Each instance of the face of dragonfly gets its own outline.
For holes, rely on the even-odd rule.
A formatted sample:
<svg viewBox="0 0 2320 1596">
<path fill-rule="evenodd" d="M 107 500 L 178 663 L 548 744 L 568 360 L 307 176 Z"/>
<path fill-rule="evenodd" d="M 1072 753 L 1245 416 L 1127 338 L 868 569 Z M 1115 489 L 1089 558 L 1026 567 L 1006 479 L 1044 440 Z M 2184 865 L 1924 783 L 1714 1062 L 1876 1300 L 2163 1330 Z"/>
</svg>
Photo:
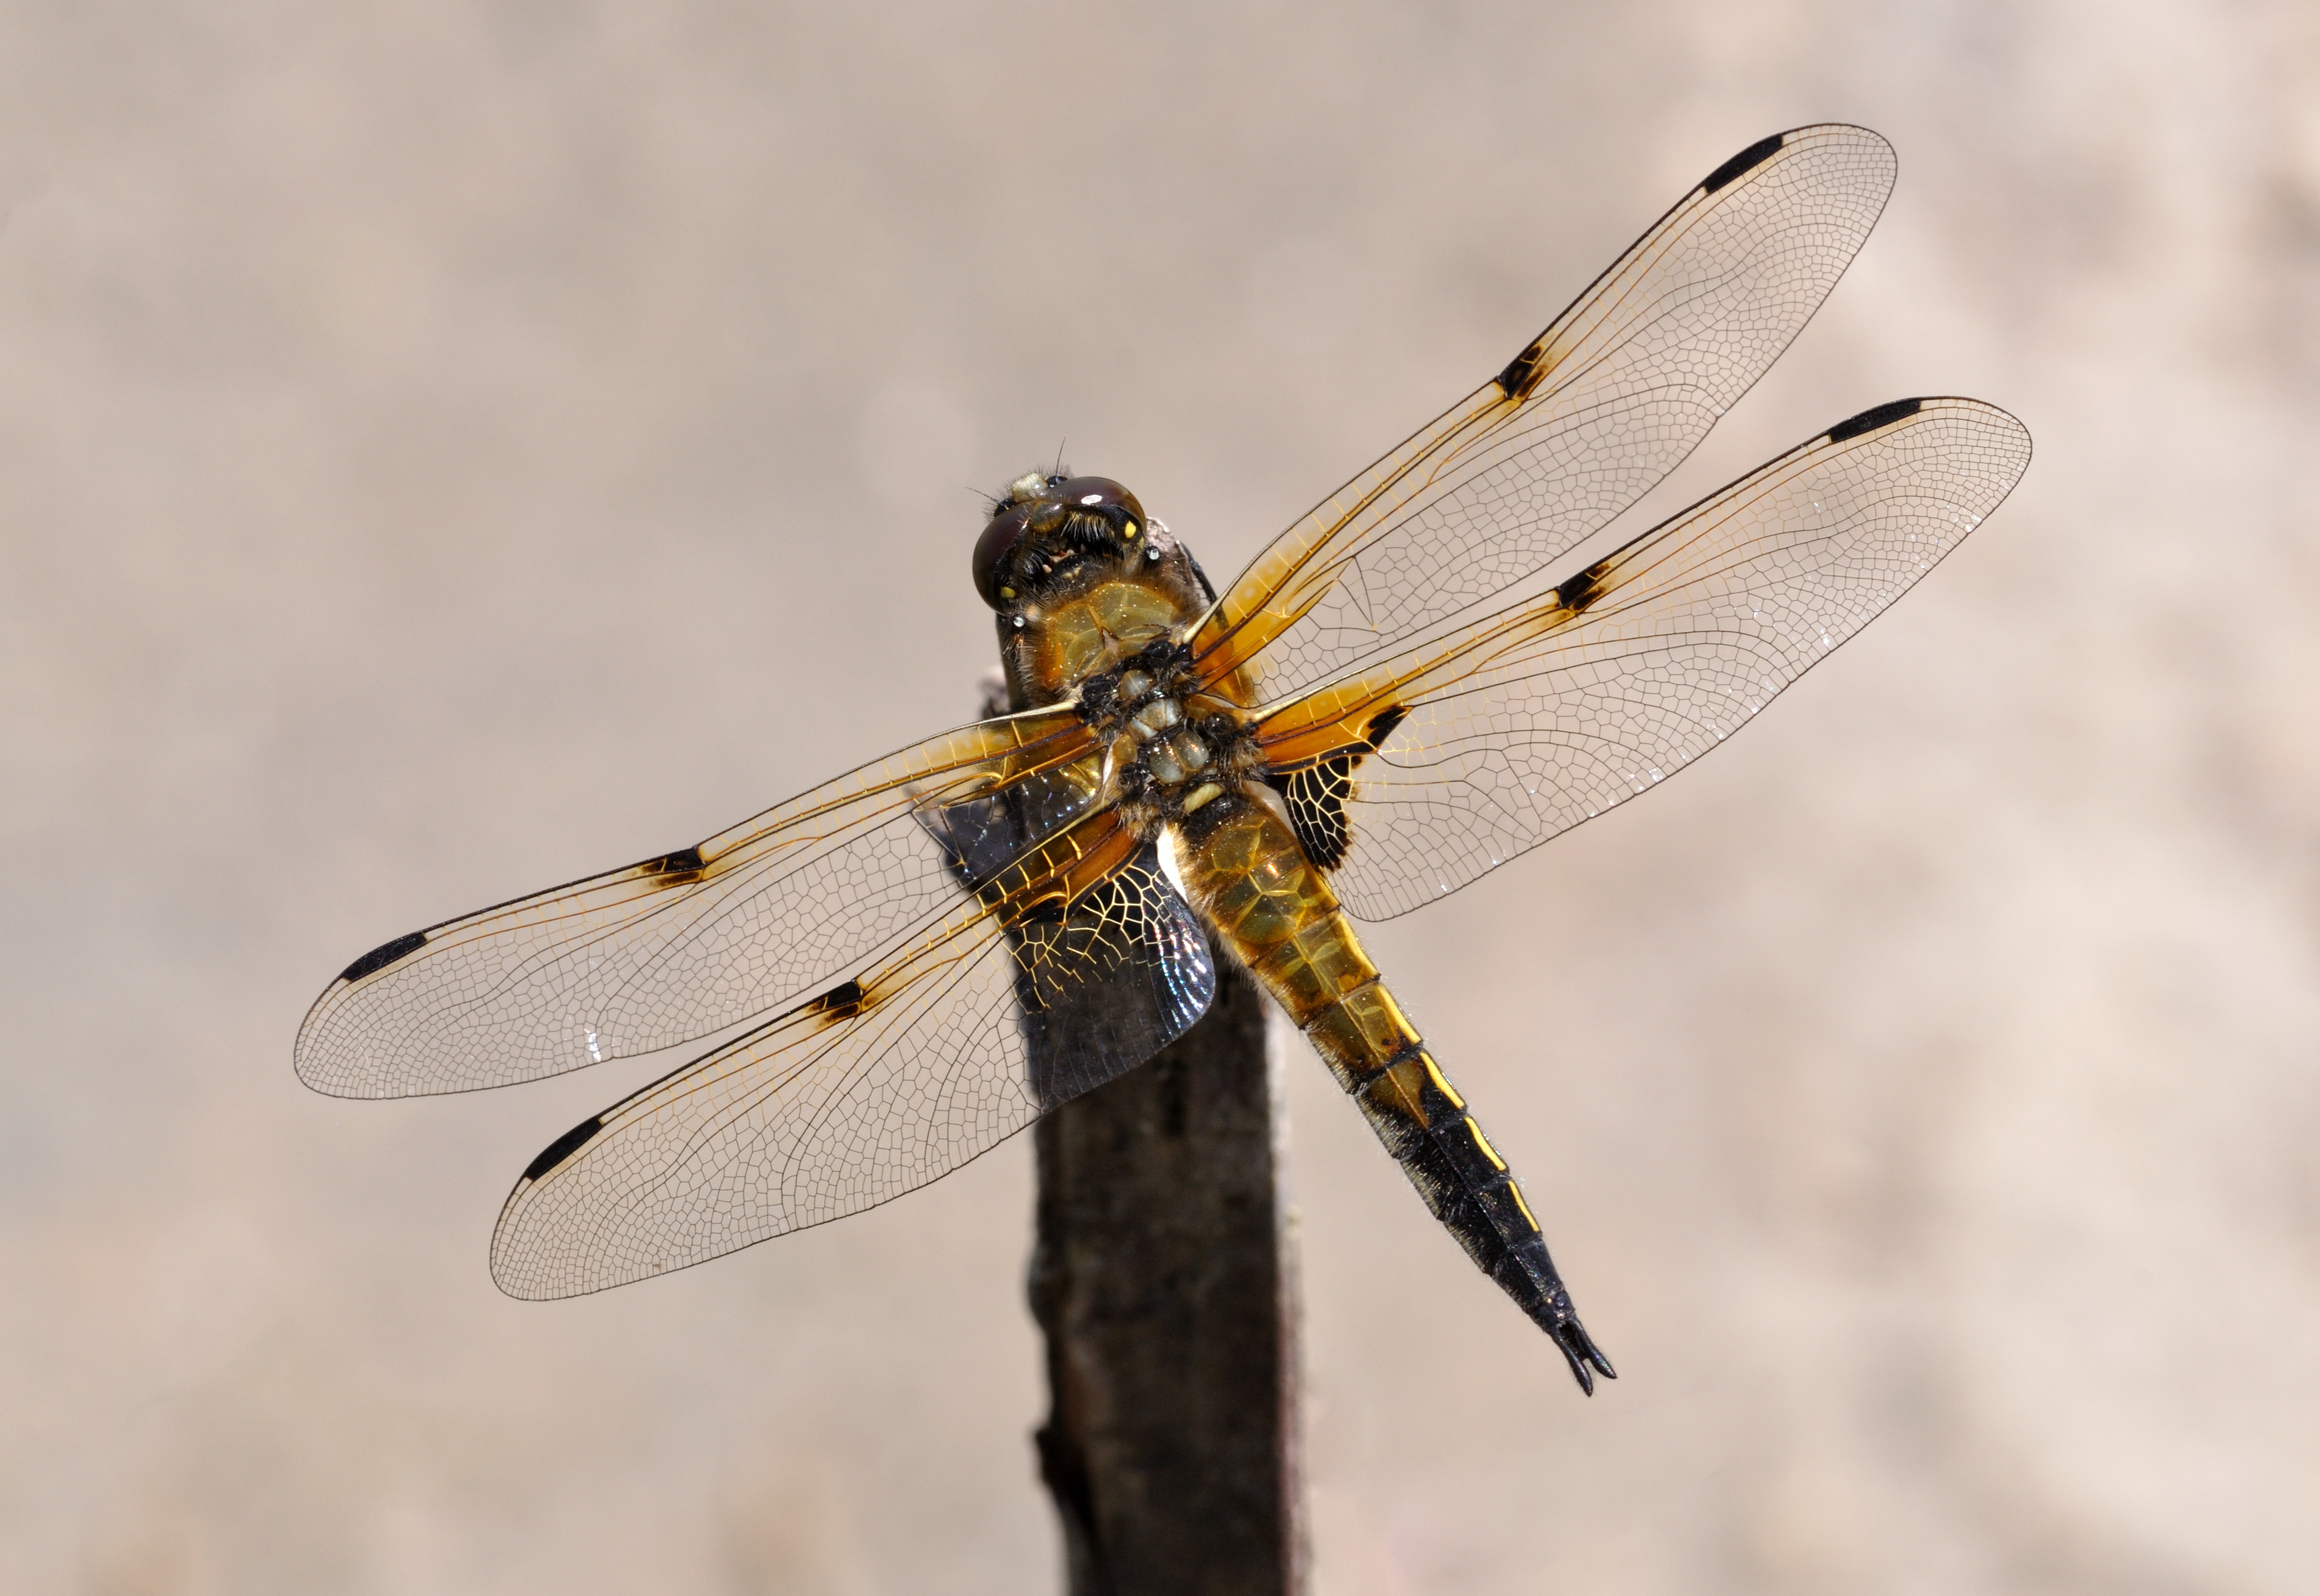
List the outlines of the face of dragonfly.
<svg viewBox="0 0 2320 1596">
<path fill-rule="evenodd" d="M 1032 473 L 1011 483 L 975 545 L 972 569 L 978 593 L 997 612 L 1010 676 L 1029 703 L 1052 702 L 1095 674 L 1118 669 L 1130 657 L 1197 619 L 1206 602 L 1188 556 L 1165 525 L 1149 521 L 1133 493 L 1110 478 Z"/>
</svg>

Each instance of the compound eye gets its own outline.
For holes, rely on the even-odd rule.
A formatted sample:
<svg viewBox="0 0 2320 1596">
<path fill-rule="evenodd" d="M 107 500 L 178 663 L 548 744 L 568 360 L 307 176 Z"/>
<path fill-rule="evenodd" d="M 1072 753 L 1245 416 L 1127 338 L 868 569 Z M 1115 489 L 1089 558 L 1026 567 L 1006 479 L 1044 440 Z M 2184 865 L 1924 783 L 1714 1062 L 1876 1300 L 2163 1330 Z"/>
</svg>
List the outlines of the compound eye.
<svg viewBox="0 0 2320 1596">
<path fill-rule="evenodd" d="M 1082 476 L 1066 479 L 1051 487 L 1051 496 L 1070 510 L 1102 513 L 1118 527 L 1124 522 L 1140 535 L 1146 518 L 1137 497 L 1116 480 L 1097 476 Z"/>
<path fill-rule="evenodd" d="M 1029 525 L 1031 506 L 1016 504 L 993 517 L 977 540 L 973 557 L 973 576 L 978 594 L 993 610 L 1003 610 L 1017 595 L 1006 586 L 1011 558 Z"/>
</svg>

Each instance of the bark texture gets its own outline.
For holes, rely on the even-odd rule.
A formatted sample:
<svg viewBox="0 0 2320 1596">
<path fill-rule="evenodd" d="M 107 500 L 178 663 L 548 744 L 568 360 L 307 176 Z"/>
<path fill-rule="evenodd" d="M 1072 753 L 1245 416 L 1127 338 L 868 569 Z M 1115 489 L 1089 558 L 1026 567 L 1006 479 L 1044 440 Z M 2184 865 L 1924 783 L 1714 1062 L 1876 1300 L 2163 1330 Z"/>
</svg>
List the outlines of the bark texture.
<svg viewBox="0 0 2320 1596">
<path fill-rule="evenodd" d="M 1029 1283 L 1031 1305 L 1047 1338 L 1052 1411 L 1037 1437 L 1041 1470 L 1063 1520 L 1071 1596 L 1282 1596 L 1301 1591 L 1304 1554 L 1298 1442 L 1293 1264 L 1286 1231 L 1278 1096 L 1268 1064 L 1264 1000 L 1246 975 L 1220 957 L 1218 995 L 1208 1015 L 1155 1059 L 1049 1115 L 1037 1126 L 1038 1239 Z"/>
</svg>

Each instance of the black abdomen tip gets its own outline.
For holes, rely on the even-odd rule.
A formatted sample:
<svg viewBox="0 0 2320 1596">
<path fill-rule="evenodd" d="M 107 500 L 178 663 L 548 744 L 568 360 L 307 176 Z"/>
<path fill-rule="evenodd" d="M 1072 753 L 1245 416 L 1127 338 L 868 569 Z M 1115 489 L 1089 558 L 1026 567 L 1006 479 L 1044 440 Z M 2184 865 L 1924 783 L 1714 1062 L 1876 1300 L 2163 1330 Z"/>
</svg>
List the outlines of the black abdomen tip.
<svg viewBox="0 0 2320 1596">
<path fill-rule="evenodd" d="M 1918 413 L 1923 402 L 1917 398 L 1895 401 L 1870 408 L 1830 429 L 1827 437 L 1830 443 L 1840 443 L 1871 431 Z"/>
<path fill-rule="evenodd" d="M 427 936 L 422 932 L 412 932 L 397 938 L 360 957 L 343 970 L 339 979 L 347 983 L 357 982 L 402 959 L 425 944 Z"/>
<path fill-rule="evenodd" d="M 596 1136 L 603 1127 L 601 1114 L 577 1125 L 553 1142 L 535 1158 L 523 1173 L 523 1181 L 536 1181 L 567 1159 L 572 1154 Z"/>
</svg>

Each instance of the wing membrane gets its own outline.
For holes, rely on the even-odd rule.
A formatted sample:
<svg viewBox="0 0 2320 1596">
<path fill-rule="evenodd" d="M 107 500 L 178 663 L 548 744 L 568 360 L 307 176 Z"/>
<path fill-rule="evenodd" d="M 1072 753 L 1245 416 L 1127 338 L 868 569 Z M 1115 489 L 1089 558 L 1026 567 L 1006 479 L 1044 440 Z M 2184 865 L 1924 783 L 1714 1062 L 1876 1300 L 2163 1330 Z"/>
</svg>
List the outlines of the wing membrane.
<svg viewBox="0 0 2320 1596">
<path fill-rule="evenodd" d="M 2003 500 L 2029 463 L 2030 438 L 2015 418 L 1974 400 L 1926 399 L 1878 407 L 1782 456 L 1583 571 L 1548 594 L 1285 706 L 1261 723 L 1258 739 L 1274 766 L 1327 777 L 1291 784 L 1291 806 L 1334 819 L 1343 863 L 1331 883 L 1354 914 L 1382 920 L 1435 900 L 1542 841 L 1647 789 L 1716 745 L 1916 582 Z"/>
<path fill-rule="evenodd" d="M 1191 1026 L 1211 1000 L 1215 975 L 1203 931 L 1165 878 L 1150 844 L 1138 845 L 1107 811 L 1076 825 L 887 964 L 677 1071 L 552 1145 L 516 1184 L 494 1232 L 492 1268 L 503 1290 L 523 1298 L 575 1296 L 667 1271 L 880 1203 L 964 1164 L 1056 1104 L 1137 1065 Z"/>
<path fill-rule="evenodd" d="M 1254 663 L 1260 702 L 1277 701 L 1421 635 L 1427 628 L 1532 573 L 1609 521 L 1677 465 L 1797 335 L 1844 270 L 1882 209 L 1896 171 L 1891 148 L 1873 131 L 1837 124 L 1793 130 L 1742 152 L 1680 202 L 1502 372 L 1355 478 L 1283 534 L 1228 590 L 1192 640 L 1204 676 L 1213 682 Z"/>
<path fill-rule="evenodd" d="M 1092 739 L 1074 711 L 1059 708 L 992 720 L 940 735 L 805 793 L 689 849 L 492 908 L 399 939 L 355 962 L 317 1001 L 302 1025 L 295 1059 L 306 1084 L 334 1096 L 391 1097 L 499 1086 L 699 1038 L 781 1006 L 860 968 L 934 917 L 973 900 L 974 883 L 1086 813 L 1096 795 Z M 1025 792 L 1005 855 L 994 857 L 989 840 L 963 875 L 943 805 L 974 803 L 1010 788 Z"/>
</svg>

